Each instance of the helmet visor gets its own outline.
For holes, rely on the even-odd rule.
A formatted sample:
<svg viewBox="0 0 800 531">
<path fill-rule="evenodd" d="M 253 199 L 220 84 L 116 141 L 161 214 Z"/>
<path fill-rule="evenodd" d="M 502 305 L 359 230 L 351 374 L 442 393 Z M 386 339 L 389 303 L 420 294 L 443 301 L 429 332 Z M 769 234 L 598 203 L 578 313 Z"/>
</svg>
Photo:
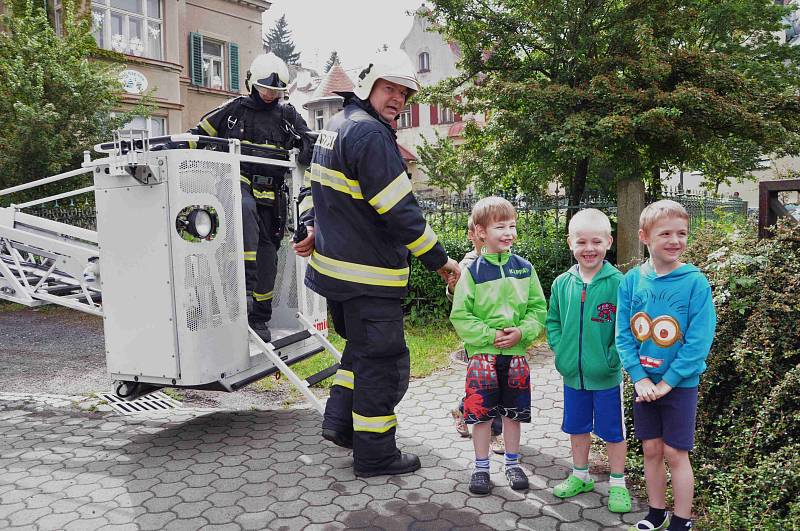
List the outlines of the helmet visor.
<svg viewBox="0 0 800 531">
<path fill-rule="evenodd" d="M 284 83 L 276 72 L 273 72 L 267 77 L 255 80 L 254 84 L 261 87 L 282 90 L 286 89 L 286 83 Z"/>
</svg>

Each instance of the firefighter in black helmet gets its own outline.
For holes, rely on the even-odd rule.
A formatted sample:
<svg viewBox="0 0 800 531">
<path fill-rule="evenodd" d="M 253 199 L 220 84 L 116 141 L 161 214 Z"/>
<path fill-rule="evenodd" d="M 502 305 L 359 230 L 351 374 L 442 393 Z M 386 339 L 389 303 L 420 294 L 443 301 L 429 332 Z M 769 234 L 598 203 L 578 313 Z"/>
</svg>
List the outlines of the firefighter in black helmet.
<svg viewBox="0 0 800 531">
<path fill-rule="evenodd" d="M 272 53 L 258 55 L 253 61 L 247 74 L 246 83 L 250 95 L 235 98 L 206 115 L 192 132 L 201 135 L 240 139 L 244 143 L 280 148 L 287 152 L 283 159 L 288 161 L 288 150 L 296 147 L 300 148 L 298 163 L 306 164 L 310 162 L 312 143 L 306 134 L 309 130 L 305 121 L 291 104 L 281 102 L 289 81 L 289 73 L 286 64 Z M 241 163 L 241 180 L 245 274 L 248 303 L 248 320 L 251 327 L 266 343 L 272 339 L 267 323 L 272 316 L 272 301 L 278 262 L 277 251 L 284 233 L 287 217 L 288 199 L 284 182 L 286 171 L 280 167 Z"/>
<path fill-rule="evenodd" d="M 410 252 L 429 269 L 437 271 L 445 278 L 460 275 L 457 263 L 449 258 L 417 205 L 391 123 L 419 87 L 409 58 L 400 52 L 379 54 L 362 72 L 354 93 L 341 94 L 345 99 L 344 109 L 331 119 L 316 141 L 310 170 L 311 194 L 304 193 L 301 219 L 307 226 L 308 236 L 293 246 L 298 255 L 310 256 L 305 285 L 327 298 L 335 329 L 347 341 L 326 408 L 323 424 L 323 437 L 340 446 L 353 448 L 355 475 L 364 477 L 411 472 L 421 467 L 417 455 L 400 453 L 395 440 L 397 420 L 394 410 L 408 388 L 410 355 L 404 340 L 402 300 L 407 291 Z"/>
</svg>

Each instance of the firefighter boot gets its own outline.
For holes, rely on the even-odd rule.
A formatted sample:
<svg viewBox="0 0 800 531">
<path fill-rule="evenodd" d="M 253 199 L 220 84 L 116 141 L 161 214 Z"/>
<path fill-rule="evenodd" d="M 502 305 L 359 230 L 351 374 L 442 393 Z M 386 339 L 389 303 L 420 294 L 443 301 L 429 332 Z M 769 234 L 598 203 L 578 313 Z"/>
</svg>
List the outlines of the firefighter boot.
<svg viewBox="0 0 800 531">
<path fill-rule="evenodd" d="M 271 340 L 271 333 L 265 322 L 259 322 L 257 323 L 250 323 L 250 326 L 255 333 L 266 343 L 269 343 Z"/>
<path fill-rule="evenodd" d="M 396 475 L 408 473 L 418 470 L 421 466 L 418 456 L 408 453 L 398 455 L 395 460 L 385 467 L 379 470 L 360 471 L 354 467 L 354 472 L 357 477 L 371 477 L 383 475 Z"/>
</svg>

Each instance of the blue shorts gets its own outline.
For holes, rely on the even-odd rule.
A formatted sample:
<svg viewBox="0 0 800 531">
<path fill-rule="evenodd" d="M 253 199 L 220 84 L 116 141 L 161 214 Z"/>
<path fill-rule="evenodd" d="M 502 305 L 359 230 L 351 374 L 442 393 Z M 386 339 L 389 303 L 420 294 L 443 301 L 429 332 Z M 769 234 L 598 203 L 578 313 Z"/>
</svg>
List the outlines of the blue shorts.
<svg viewBox="0 0 800 531">
<path fill-rule="evenodd" d="M 677 387 L 658 400 L 651 402 L 635 402 L 635 390 L 633 410 L 635 435 L 637 439 L 644 440 L 662 438 L 665 444 L 676 449 L 688 451 L 693 450 L 698 393 L 697 387 L 686 388 Z"/>
<path fill-rule="evenodd" d="M 585 390 L 578 390 L 564 385 L 564 413 L 562 425 L 562 431 L 571 435 L 577 435 L 593 432 L 607 443 L 616 443 L 624 441 L 626 436 L 623 415 L 622 401 L 623 389 L 621 385 L 610 389 L 593 391 Z"/>
<path fill-rule="evenodd" d="M 469 357 L 465 388 L 464 411 L 465 424 L 475 424 L 490 421 L 499 415 L 507 417 L 511 420 L 526 423 L 531 422 L 531 410 L 530 369 L 525 357 L 487 354 L 477 354 Z"/>
</svg>

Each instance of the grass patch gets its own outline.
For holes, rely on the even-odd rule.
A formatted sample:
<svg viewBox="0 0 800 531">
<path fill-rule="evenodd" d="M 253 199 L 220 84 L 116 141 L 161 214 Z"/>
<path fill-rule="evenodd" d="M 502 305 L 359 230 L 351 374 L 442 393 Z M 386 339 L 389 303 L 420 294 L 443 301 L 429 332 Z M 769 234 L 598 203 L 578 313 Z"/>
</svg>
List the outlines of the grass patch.
<svg viewBox="0 0 800 531">
<path fill-rule="evenodd" d="M 461 342 L 448 323 L 436 323 L 423 326 L 416 324 L 406 323 L 405 336 L 410 353 L 411 363 L 411 377 L 426 377 L 436 370 L 449 366 L 449 353 L 461 347 Z M 324 352 L 293 365 L 292 368 L 301 379 L 305 378 L 320 371 L 334 363 L 334 358 L 332 354 Z M 274 377 L 268 377 L 254 383 L 253 388 L 267 391 L 272 390 L 277 390 L 281 383 L 276 381 Z M 340 352 L 344 347 L 344 340 L 331 329 L 327 338 Z M 328 378 L 315 386 L 319 388 L 330 388 L 334 378 Z"/>
</svg>

